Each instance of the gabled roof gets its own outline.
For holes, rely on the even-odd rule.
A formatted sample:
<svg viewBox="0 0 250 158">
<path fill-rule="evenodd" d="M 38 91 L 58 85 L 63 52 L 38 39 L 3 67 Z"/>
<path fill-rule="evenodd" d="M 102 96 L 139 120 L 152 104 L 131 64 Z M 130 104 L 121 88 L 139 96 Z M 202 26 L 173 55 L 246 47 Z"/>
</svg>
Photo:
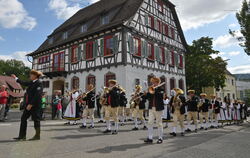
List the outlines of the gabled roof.
<svg viewBox="0 0 250 158">
<path fill-rule="evenodd" d="M 16 82 L 12 77 L 6 76 L 0 76 L 0 85 L 6 85 L 8 90 L 9 95 L 13 96 L 14 97 L 21 97 L 23 96 L 23 92 L 17 93 L 16 93 L 11 90 L 22 90 L 22 88 L 19 83 Z"/>
<path fill-rule="evenodd" d="M 34 52 L 28 55 L 30 55 L 31 56 L 43 51 L 45 51 L 55 47 L 83 37 L 94 33 L 100 31 L 116 26 L 123 24 L 123 22 L 127 20 L 134 15 L 140 6 L 142 4 L 143 0 L 101 0 L 91 5 L 80 10 L 74 15 L 57 28 L 56 28 L 52 34 L 47 37 L 49 37 L 53 36 L 53 44 L 49 44 L 49 39 L 48 39 Z M 101 25 L 100 22 L 101 16 L 114 12 L 112 11 L 116 12 L 111 18 L 109 23 L 105 25 Z M 91 21 L 89 20 L 93 20 L 92 25 L 91 23 L 88 27 L 88 31 L 84 33 L 80 33 L 80 29 L 83 23 Z M 69 32 L 67 40 L 62 40 L 62 35 L 66 30 L 69 31 Z"/>
<path fill-rule="evenodd" d="M 121 25 L 127 20 L 134 16 L 144 0 L 101 0 L 93 4 L 80 10 L 74 15 L 57 28 L 56 28 L 52 34 L 48 36 L 48 39 L 44 41 L 44 42 L 37 50 L 27 55 L 31 56 L 46 51 L 65 44 L 82 38 L 107 29 Z M 174 19 L 176 19 L 176 23 L 178 31 L 180 32 L 180 36 L 185 48 L 187 49 L 187 44 L 176 12 L 175 7 L 170 1 L 164 0 L 169 6 L 173 12 Z M 100 25 L 101 17 L 106 14 L 110 14 L 110 18 L 111 18 L 109 23 L 105 25 Z M 84 23 L 88 25 L 88 31 L 83 33 L 80 32 L 81 27 Z M 65 40 L 62 39 L 62 35 L 66 30 L 68 33 L 68 38 Z M 53 43 L 49 45 L 49 38 L 53 36 Z"/>
</svg>

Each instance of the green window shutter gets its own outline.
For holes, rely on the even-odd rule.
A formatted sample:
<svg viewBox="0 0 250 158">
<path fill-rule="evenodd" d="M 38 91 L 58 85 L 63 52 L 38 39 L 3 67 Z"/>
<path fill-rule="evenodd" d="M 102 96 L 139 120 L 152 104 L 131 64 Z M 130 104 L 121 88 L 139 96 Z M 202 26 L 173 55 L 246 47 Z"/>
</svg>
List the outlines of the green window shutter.
<svg viewBox="0 0 250 158">
<path fill-rule="evenodd" d="M 71 60 L 72 54 L 72 48 L 70 48 L 72 47 L 68 48 L 68 58 L 70 64 L 71 62 L 72 58 Z"/>
<path fill-rule="evenodd" d="M 160 52 L 159 48 L 160 50 L 159 46 L 156 46 L 156 60 L 158 61 L 162 60 L 160 58 Z"/>
<path fill-rule="evenodd" d="M 77 53 L 78 61 L 81 61 L 82 59 L 81 45 L 79 45 L 77 49 Z"/>
<path fill-rule="evenodd" d="M 148 43 L 145 39 L 144 43 L 145 47 L 145 58 L 148 58 Z"/>
<path fill-rule="evenodd" d="M 165 55 L 166 63 L 169 64 L 170 62 L 170 51 L 167 49 L 165 49 Z"/>
<path fill-rule="evenodd" d="M 117 35 L 113 37 L 114 47 L 114 54 L 118 53 L 119 49 L 119 43 L 118 36 Z"/>
<path fill-rule="evenodd" d="M 104 39 L 101 39 L 100 44 L 100 56 L 104 56 Z"/>
<path fill-rule="evenodd" d="M 83 46 L 82 56 L 83 60 L 86 60 L 86 43 L 84 43 Z"/>
<path fill-rule="evenodd" d="M 93 46 L 93 58 L 96 58 L 98 55 L 98 40 L 95 40 Z"/>
<path fill-rule="evenodd" d="M 155 46 L 154 44 L 154 56 L 155 60 L 159 60 L 157 59 L 158 57 L 158 52 L 157 54 L 158 50 L 158 46 Z"/>
<path fill-rule="evenodd" d="M 178 55 L 179 54 L 175 53 L 175 66 L 178 66 Z"/>
<path fill-rule="evenodd" d="M 145 25 L 148 26 L 148 15 L 145 15 Z"/>
<path fill-rule="evenodd" d="M 141 56 L 144 57 L 145 57 L 145 41 L 142 40 L 141 43 Z"/>
<path fill-rule="evenodd" d="M 134 52 L 134 43 L 133 36 L 130 35 L 129 38 L 129 50 L 130 54 L 133 54 Z"/>
</svg>

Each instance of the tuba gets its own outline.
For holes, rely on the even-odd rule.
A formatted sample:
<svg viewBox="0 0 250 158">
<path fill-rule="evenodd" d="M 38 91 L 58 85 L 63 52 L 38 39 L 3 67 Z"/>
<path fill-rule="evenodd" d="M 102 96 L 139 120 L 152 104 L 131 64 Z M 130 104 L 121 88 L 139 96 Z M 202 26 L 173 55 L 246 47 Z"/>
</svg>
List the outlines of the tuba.
<svg viewBox="0 0 250 158">
<path fill-rule="evenodd" d="M 183 90 L 179 89 L 180 88 L 176 88 L 173 90 L 177 93 L 176 94 L 174 97 L 173 102 L 173 106 L 175 110 L 180 110 L 182 105 L 183 105 L 182 100 L 178 97 L 183 94 L 184 94 Z"/>
</svg>

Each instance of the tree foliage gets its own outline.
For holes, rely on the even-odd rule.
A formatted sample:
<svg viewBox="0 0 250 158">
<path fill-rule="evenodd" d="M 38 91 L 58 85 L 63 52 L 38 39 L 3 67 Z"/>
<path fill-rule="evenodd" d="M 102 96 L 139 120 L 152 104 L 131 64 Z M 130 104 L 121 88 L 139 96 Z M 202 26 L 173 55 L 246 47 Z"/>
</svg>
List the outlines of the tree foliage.
<svg viewBox="0 0 250 158">
<path fill-rule="evenodd" d="M 211 55 L 218 54 L 219 52 L 215 50 L 213 50 L 213 39 L 208 37 L 203 37 L 197 40 L 194 40 L 191 46 L 189 46 L 189 51 L 186 56 L 186 71 L 187 85 L 188 89 L 193 89 L 197 91 L 197 93 L 201 93 L 202 92 L 202 88 L 207 87 L 213 87 L 217 88 L 224 87 L 226 76 L 225 78 L 226 67 L 227 63 L 220 57 L 212 58 Z"/>
<path fill-rule="evenodd" d="M 14 60 L 9 60 L 3 61 L 5 60 L 0 60 L 0 75 L 9 76 L 12 74 L 13 74 L 17 75 L 20 79 L 24 80 L 28 80 L 28 75 L 30 71 L 30 68 L 25 66 L 23 62 L 21 61 L 20 61 L 13 59 Z"/>
<path fill-rule="evenodd" d="M 242 35 L 240 35 L 239 36 L 238 31 L 235 31 L 229 30 L 229 33 L 235 37 L 236 38 L 237 38 L 240 43 L 240 46 L 242 46 L 247 54 L 250 55 L 250 1 L 248 4 L 247 0 L 243 0 L 243 2 L 241 10 L 237 13 L 236 12 L 236 17 L 240 25 L 240 31 Z"/>
</svg>

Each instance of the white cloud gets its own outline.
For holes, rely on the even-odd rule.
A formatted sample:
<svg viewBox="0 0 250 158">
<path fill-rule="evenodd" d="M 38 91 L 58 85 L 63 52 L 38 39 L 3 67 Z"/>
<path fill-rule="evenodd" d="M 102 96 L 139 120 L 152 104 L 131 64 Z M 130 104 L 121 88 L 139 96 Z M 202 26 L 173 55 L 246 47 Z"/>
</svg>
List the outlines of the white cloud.
<svg viewBox="0 0 250 158">
<path fill-rule="evenodd" d="M 235 46 L 239 44 L 239 42 L 236 38 L 229 34 L 225 35 L 223 35 L 218 37 L 218 38 L 215 39 L 213 43 L 215 47 L 223 48 L 227 48 L 233 46 Z"/>
<path fill-rule="evenodd" d="M 7 55 L 0 55 L 0 59 L 5 60 L 9 60 L 14 59 L 23 61 L 26 66 L 31 67 L 32 65 L 27 59 L 26 54 L 32 52 L 30 51 L 18 51 L 11 54 Z"/>
<path fill-rule="evenodd" d="M 229 25 L 229 28 L 234 28 L 238 26 L 237 24 L 233 23 Z"/>
<path fill-rule="evenodd" d="M 250 65 L 239 65 L 241 66 L 229 67 L 228 69 L 231 73 L 235 74 L 242 73 L 250 73 Z"/>
<path fill-rule="evenodd" d="M 192 29 L 193 28 L 197 28 L 205 25 L 208 24 L 219 21 L 223 19 L 228 15 L 235 12 L 233 11 L 236 10 L 240 9 L 241 4 L 241 0 L 171 0 L 176 6 L 181 23 L 184 30 Z"/>
<path fill-rule="evenodd" d="M 0 41 L 5 41 L 5 40 L 1 35 L 0 37 Z"/>
<path fill-rule="evenodd" d="M 0 26 L 4 28 L 24 28 L 22 29 L 32 30 L 37 24 L 36 19 L 34 18 L 29 16 L 27 11 L 24 8 L 22 3 L 17 0 L 0 0 Z"/>
<path fill-rule="evenodd" d="M 79 10 L 81 9 L 79 5 L 79 3 L 75 3 L 74 5 L 70 6 L 69 5 L 67 1 L 65 0 L 50 0 L 49 5 L 49 9 L 55 12 L 56 15 L 58 19 L 62 19 L 65 20 L 72 16 L 74 14 Z"/>
<path fill-rule="evenodd" d="M 233 51 L 228 53 L 230 57 L 231 56 L 236 56 L 240 54 L 242 52 L 238 51 Z"/>
<path fill-rule="evenodd" d="M 212 58 L 216 58 L 220 56 L 220 57 L 224 58 L 223 55 L 227 54 L 225 52 L 221 52 L 217 54 L 212 54 L 211 56 Z"/>
<path fill-rule="evenodd" d="M 65 20 L 69 18 L 73 15 L 79 10 L 83 7 L 80 6 L 86 6 L 88 4 L 94 3 L 98 1 L 100 0 L 97 0 L 64 0 L 50 0 L 48 5 L 50 10 L 55 12 L 56 15 L 58 19 L 62 19 Z"/>
</svg>

